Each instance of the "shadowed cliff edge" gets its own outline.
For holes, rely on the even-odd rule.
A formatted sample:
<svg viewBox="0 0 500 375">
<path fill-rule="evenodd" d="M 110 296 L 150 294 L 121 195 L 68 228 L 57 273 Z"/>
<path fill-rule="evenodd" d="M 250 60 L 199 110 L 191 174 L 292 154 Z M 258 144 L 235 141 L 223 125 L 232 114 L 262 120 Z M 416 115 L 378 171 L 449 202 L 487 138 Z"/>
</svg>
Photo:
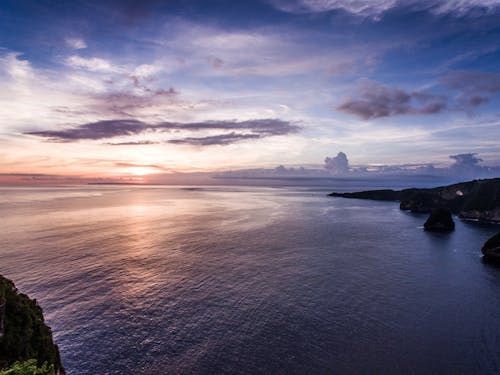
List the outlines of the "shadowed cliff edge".
<svg viewBox="0 0 500 375">
<path fill-rule="evenodd" d="M 329 196 L 336 197 L 377 200 L 390 201 L 400 201 L 400 209 L 418 213 L 430 213 L 433 209 L 440 208 L 446 208 L 463 219 L 479 221 L 479 222 L 500 223 L 500 178 L 490 179 L 476 180 L 440 187 L 424 189 L 414 188 L 405 189 L 400 191 L 387 189 L 385 190 L 375 190 L 346 193 L 340 193 L 332 192 Z"/>
<path fill-rule="evenodd" d="M 35 300 L 30 299 L 27 295 L 19 293 L 13 282 L 0 275 L 0 375 L 35 374 L 45 374 L 64 375 L 65 371 L 61 361 L 58 348 L 53 341 L 51 329 L 45 324 L 42 309 Z"/>
</svg>

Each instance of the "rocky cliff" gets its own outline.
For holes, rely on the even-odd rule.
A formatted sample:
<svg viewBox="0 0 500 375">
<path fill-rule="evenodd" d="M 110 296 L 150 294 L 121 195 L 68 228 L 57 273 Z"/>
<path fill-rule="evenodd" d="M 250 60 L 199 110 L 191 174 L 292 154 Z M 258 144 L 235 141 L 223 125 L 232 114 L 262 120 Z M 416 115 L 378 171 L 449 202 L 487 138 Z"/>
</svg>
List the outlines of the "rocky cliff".
<svg viewBox="0 0 500 375">
<path fill-rule="evenodd" d="M 32 300 L 26 295 L 19 292 L 13 282 L 0 275 L 0 374 L 7 373 L 20 373 L 20 371 L 5 370 L 11 366 L 25 369 L 24 363 L 28 363 L 32 367 L 33 362 L 42 368 L 49 369 L 49 373 L 61 375 L 65 373 L 60 357 L 58 348 L 53 341 L 51 329 L 45 324 L 42 310 L 36 300 Z M 21 371 L 25 374 L 32 373 Z M 46 372 L 34 372 L 38 374 Z"/>
<path fill-rule="evenodd" d="M 491 222 L 500 223 L 500 178 L 491 179 L 477 180 L 440 187 L 427 189 L 418 189 L 414 188 L 397 191 L 395 190 L 376 190 L 348 193 L 331 193 L 330 196 L 337 197 L 378 200 L 391 201 L 400 201 L 400 209 L 421 213 L 429 213 L 436 208 L 446 208 L 455 214 L 464 219 L 478 220 L 484 222 Z"/>
</svg>

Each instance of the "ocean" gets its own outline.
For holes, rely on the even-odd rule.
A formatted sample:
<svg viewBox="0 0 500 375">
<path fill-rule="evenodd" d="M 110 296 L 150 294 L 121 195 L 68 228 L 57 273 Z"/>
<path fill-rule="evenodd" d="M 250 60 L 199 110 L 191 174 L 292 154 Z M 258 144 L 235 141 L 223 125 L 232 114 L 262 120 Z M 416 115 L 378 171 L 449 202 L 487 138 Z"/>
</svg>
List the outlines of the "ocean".
<svg viewBox="0 0 500 375">
<path fill-rule="evenodd" d="M 456 231 L 446 234 L 424 232 L 423 227 L 426 216 L 400 211 L 398 203 L 328 198 L 327 192 L 385 187 L 350 181 L 337 181 L 324 186 L 254 187 L 203 186 L 197 187 L 133 186 L 0 187 L 0 273 L 13 280 L 21 291 L 38 300 L 53 331 L 68 374 L 388 374 L 467 374 L 500 372 L 500 267 L 482 262 L 480 249 L 487 239 L 500 230 L 499 226 L 464 222 L 456 219 Z"/>
</svg>

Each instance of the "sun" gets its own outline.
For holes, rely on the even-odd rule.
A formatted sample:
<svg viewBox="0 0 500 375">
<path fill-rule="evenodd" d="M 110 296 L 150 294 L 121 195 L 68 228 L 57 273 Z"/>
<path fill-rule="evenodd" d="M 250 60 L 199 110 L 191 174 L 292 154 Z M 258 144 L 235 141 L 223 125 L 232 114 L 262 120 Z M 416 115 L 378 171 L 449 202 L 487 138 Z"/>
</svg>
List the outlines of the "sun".
<svg viewBox="0 0 500 375">
<path fill-rule="evenodd" d="M 154 173 L 154 171 L 152 168 L 144 167 L 129 167 L 131 168 L 127 168 L 127 172 L 131 175 L 136 176 L 142 176 Z"/>
</svg>

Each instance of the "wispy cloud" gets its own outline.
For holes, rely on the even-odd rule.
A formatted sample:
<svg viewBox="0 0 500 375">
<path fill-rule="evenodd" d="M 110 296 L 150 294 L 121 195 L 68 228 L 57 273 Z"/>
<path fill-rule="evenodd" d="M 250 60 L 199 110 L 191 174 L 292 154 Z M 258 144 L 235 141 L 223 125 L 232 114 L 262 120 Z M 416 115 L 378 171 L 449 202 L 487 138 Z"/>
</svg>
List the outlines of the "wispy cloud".
<svg viewBox="0 0 500 375">
<path fill-rule="evenodd" d="M 87 58 L 75 55 L 72 55 L 66 59 L 66 63 L 71 67 L 85 69 L 94 72 L 118 72 L 120 69 L 107 60 L 95 57 Z"/>
<path fill-rule="evenodd" d="M 29 61 L 22 59 L 22 54 L 17 52 L 10 52 L 5 55 L 0 57 L 0 64 L 4 71 L 9 75 L 12 80 L 17 81 L 29 79 L 33 78 L 35 75 L 34 71 Z"/>
<path fill-rule="evenodd" d="M 93 98 L 94 103 L 89 107 L 103 114 L 108 114 L 123 116 L 128 116 L 133 115 L 136 110 L 147 108 L 152 108 L 159 105 L 175 103 L 179 93 L 173 88 L 171 87 L 167 89 L 150 89 L 148 88 L 139 90 L 138 93 L 122 91 L 120 92 L 108 92 L 94 95 Z"/>
<path fill-rule="evenodd" d="M 376 20 L 380 18 L 383 13 L 395 8 L 402 8 L 406 7 L 418 10 L 427 10 L 435 14 L 449 14 L 461 16 L 465 15 L 472 10 L 480 10 L 487 12 L 498 8 L 500 4 L 495 0 L 426 0 L 422 1 L 412 0 L 381 0 L 377 1 L 355 0 L 269 0 L 278 9 L 286 12 L 295 13 L 322 13 L 337 10 L 342 10 L 351 14 L 358 16 L 371 18 Z"/>
<path fill-rule="evenodd" d="M 79 49 L 83 49 L 87 48 L 87 44 L 86 44 L 85 40 L 84 40 L 80 38 L 65 38 L 65 43 L 70 47 L 73 49 L 77 50 Z"/>
<path fill-rule="evenodd" d="M 355 46 L 341 45 L 328 33 L 317 32 L 305 35 L 292 28 L 286 30 L 269 27 L 259 27 L 237 30 L 207 25 L 196 24 L 180 19 L 171 19 L 163 32 L 174 37 L 158 39 L 152 41 L 162 47 L 159 53 L 168 53 L 184 56 L 183 63 L 180 68 L 184 70 L 189 69 L 195 76 L 226 77 L 260 76 L 278 78 L 284 76 L 302 74 L 313 71 L 334 75 L 368 68 L 376 61 L 376 57 L 387 48 L 380 45 L 369 45 Z M 335 46 L 335 50 L 325 50 L 322 40 Z M 314 36 L 316 43 L 309 43 Z"/>
<path fill-rule="evenodd" d="M 238 142 L 239 141 L 251 139 L 258 139 L 264 136 L 261 134 L 244 134 L 232 132 L 231 133 L 212 136 L 200 137 L 189 137 L 178 139 L 169 140 L 168 143 L 177 144 L 185 144 L 199 146 L 222 145 L 226 145 Z"/>
<path fill-rule="evenodd" d="M 152 145 L 159 144 L 162 142 L 160 142 L 144 140 L 142 141 L 136 141 L 122 142 L 110 143 L 106 143 L 107 145 L 116 146 L 137 146 Z"/>
<path fill-rule="evenodd" d="M 271 3 L 277 8 L 283 11 L 294 13 L 321 13 L 341 9 L 350 13 L 362 16 L 377 17 L 384 12 L 398 4 L 396 0 L 369 1 L 363 0 L 294 0 L 290 1 L 286 0 L 271 0 Z"/>
</svg>

